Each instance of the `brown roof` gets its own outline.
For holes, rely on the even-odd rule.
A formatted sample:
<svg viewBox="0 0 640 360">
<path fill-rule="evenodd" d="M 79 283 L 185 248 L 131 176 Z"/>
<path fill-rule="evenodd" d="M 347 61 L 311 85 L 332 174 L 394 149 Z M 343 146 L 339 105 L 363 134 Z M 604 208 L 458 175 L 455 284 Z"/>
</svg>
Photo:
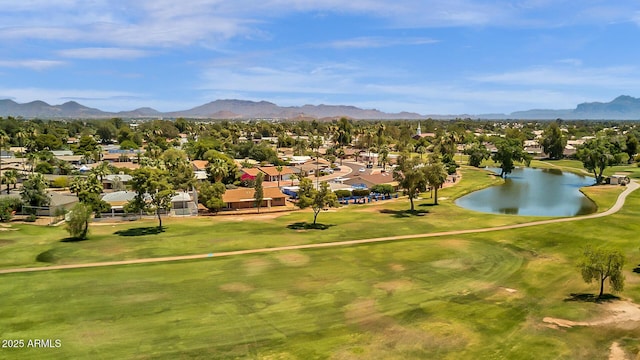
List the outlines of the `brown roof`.
<svg viewBox="0 0 640 360">
<path fill-rule="evenodd" d="M 206 170 L 206 166 L 208 165 L 208 161 L 204 160 L 194 160 L 191 162 L 196 171 L 199 171 Z"/>
<path fill-rule="evenodd" d="M 242 172 L 249 175 L 254 177 L 258 175 L 257 174 L 261 172 L 262 171 L 258 168 L 245 168 L 241 169 Z"/>
<path fill-rule="evenodd" d="M 270 176 L 275 176 L 282 175 L 293 174 L 293 170 L 286 166 L 283 166 L 282 170 L 279 174 L 275 166 L 270 166 L 268 167 L 259 167 L 259 170 Z"/>
<path fill-rule="evenodd" d="M 221 199 L 226 203 L 253 201 L 254 201 L 254 197 L 255 189 L 251 188 L 240 188 L 236 189 L 232 189 L 226 190 Z M 265 201 L 268 199 L 283 198 L 287 196 L 281 192 L 279 188 L 275 187 L 276 188 L 272 187 L 263 189 Z"/>
<path fill-rule="evenodd" d="M 370 174 L 366 173 L 360 174 L 359 173 L 354 175 L 344 182 L 344 183 L 352 185 L 356 183 L 363 182 L 370 184 L 389 184 L 394 186 L 398 186 L 398 182 L 394 180 L 391 172 L 375 172 L 377 173 Z"/>
</svg>

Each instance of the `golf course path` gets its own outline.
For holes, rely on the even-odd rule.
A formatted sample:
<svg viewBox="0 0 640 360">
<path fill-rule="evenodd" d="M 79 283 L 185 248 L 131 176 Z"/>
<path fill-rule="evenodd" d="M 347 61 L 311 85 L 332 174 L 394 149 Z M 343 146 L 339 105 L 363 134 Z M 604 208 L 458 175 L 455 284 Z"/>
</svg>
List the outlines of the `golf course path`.
<svg viewBox="0 0 640 360">
<path fill-rule="evenodd" d="M 154 263 L 224 257 L 251 254 L 265 253 L 292 250 L 298 250 L 346 246 L 422 238 L 490 232 L 536 226 L 540 225 L 573 221 L 577 221 L 602 217 L 616 213 L 622 208 L 628 195 L 640 187 L 638 183 L 632 181 L 618 197 L 614 205 L 604 212 L 581 216 L 553 219 L 510 225 L 476 229 L 459 230 L 431 233 L 416 234 L 333 242 L 296 245 L 279 247 L 242 250 L 213 253 L 177 256 L 149 258 L 91 263 L 59 265 L 38 267 L 23 268 L 1 269 L 0 274 L 17 273 L 99 267 Z"/>
</svg>

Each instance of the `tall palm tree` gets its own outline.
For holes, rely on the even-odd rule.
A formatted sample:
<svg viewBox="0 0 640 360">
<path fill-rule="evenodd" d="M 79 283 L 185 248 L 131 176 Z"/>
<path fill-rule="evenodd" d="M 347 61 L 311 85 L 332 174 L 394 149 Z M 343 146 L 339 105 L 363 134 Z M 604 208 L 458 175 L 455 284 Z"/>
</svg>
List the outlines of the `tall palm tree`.
<svg viewBox="0 0 640 360">
<path fill-rule="evenodd" d="M 10 192 L 10 185 L 13 185 L 13 189 L 17 188 L 16 187 L 17 182 L 18 178 L 18 174 L 16 170 L 8 170 L 3 174 L 2 179 L 2 183 L 6 183 L 7 187 L 6 191 L 8 195 Z"/>
<path fill-rule="evenodd" d="M 4 149 L 8 148 L 9 142 L 9 137 L 6 133 L 5 131 L 0 129 L 0 155 Z M 0 157 L 0 179 L 2 178 L 1 155 Z"/>
<path fill-rule="evenodd" d="M 283 170 L 283 166 L 281 165 L 277 165 L 276 168 L 277 173 L 278 171 L 277 186 L 280 187 L 280 184 L 281 174 Z"/>
</svg>

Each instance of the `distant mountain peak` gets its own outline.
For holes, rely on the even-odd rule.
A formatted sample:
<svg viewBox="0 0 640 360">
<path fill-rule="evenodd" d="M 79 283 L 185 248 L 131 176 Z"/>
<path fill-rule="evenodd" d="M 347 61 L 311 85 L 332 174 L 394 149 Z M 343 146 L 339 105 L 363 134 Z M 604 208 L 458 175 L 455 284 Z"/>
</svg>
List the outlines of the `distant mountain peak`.
<svg viewBox="0 0 640 360">
<path fill-rule="evenodd" d="M 464 118 L 505 119 L 591 119 L 626 120 L 640 120 L 640 99 L 627 95 L 621 95 L 609 102 L 591 102 L 578 104 L 575 109 L 554 110 L 542 109 L 515 112 L 508 115 L 500 114 L 472 115 L 463 114 L 453 115 L 424 115 L 408 112 L 388 113 L 375 109 L 364 109 L 351 105 L 329 105 L 325 104 L 282 107 L 266 100 L 258 101 L 231 99 L 220 99 L 186 110 L 171 112 L 161 112 L 148 107 L 142 107 L 131 111 L 107 112 L 85 106 L 75 101 L 68 101 L 60 105 L 50 105 L 43 101 L 39 100 L 21 104 L 9 99 L 0 99 L 0 116 L 9 116 L 29 118 L 109 118 L 113 117 L 134 118 L 179 118 L 242 119 L 270 118 L 275 119 L 328 119 L 340 117 L 377 120 L 388 119 L 403 119 L 412 120 L 429 118 L 440 119 Z"/>
</svg>

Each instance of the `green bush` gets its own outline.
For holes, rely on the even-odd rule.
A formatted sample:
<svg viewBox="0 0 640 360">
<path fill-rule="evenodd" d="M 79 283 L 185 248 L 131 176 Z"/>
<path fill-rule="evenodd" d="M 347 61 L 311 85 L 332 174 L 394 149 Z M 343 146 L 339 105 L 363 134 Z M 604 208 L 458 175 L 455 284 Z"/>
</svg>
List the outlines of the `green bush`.
<svg viewBox="0 0 640 360">
<path fill-rule="evenodd" d="M 367 189 L 354 189 L 352 192 L 353 196 L 367 196 L 369 195 L 371 191 Z"/>
<path fill-rule="evenodd" d="M 51 186 L 53 188 L 65 188 L 69 186 L 69 183 L 67 178 L 65 177 L 60 177 L 56 178 L 52 181 Z"/>
<path fill-rule="evenodd" d="M 351 196 L 351 192 L 350 190 L 342 189 L 340 190 L 336 190 L 335 193 L 338 198 L 344 198 L 349 197 Z"/>
<path fill-rule="evenodd" d="M 0 222 L 6 222 L 10 221 L 13 217 L 13 213 L 19 209 L 21 205 L 21 199 L 14 197 L 8 197 L 0 199 Z"/>
<path fill-rule="evenodd" d="M 376 185 L 375 185 L 370 189 L 372 193 L 376 193 L 380 194 L 389 195 L 395 192 L 394 188 L 392 185 L 386 184 L 378 184 Z"/>
</svg>

